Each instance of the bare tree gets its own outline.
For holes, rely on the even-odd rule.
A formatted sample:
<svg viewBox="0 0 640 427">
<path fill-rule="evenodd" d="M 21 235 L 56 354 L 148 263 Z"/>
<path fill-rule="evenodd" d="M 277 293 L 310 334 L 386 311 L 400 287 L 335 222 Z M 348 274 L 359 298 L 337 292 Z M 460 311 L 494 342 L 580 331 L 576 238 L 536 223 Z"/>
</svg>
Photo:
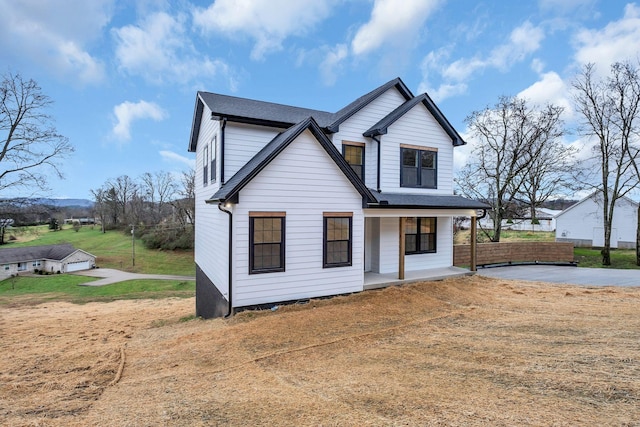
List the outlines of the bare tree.
<svg viewBox="0 0 640 427">
<path fill-rule="evenodd" d="M 176 221 L 182 224 L 183 227 L 189 224 L 195 224 L 195 169 L 190 169 L 187 171 L 183 172 L 181 179 L 181 186 L 178 190 L 178 194 L 180 198 L 175 199 L 172 204 L 176 212 Z"/>
<path fill-rule="evenodd" d="M 100 220 L 101 224 L 101 229 L 102 233 L 105 233 L 105 227 L 107 208 L 107 203 L 106 192 L 103 188 L 99 188 L 94 190 L 90 190 L 94 198 L 94 209 L 98 216 Z"/>
<path fill-rule="evenodd" d="M 172 174 L 164 171 L 160 171 L 153 174 L 146 172 L 141 177 L 141 182 L 140 186 L 145 196 L 146 200 L 150 202 L 151 220 L 153 224 L 158 224 L 161 220 L 168 202 L 175 197 L 177 189 L 177 185 Z"/>
<path fill-rule="evenodd" d="M 58 161 L 70 155 L 74 150 L 67 138 L 59 134 L 54 126 L 52 117 L 45 112 L 52 103 L 52 99 L 42 93 L 41 89 L 34 80 L 24 80 L 20 74 L 8 73 L 2 77 L 0 85 L 0 193 L 9 190 L 32 191 L 36 189 L 42 191 L 48 190 L 46 177 L 48 172 L 52 172 L 56 177 L 63 178 Z"/>
<path fill-rule="evenodd" d="M 470 156 L 470 160 L 455 180 L 460 192 L 466 196 L 484 201 L 493 207 L 490 215 L 494 223 L 491 230 L 481 229 L 492 242 L 500 241 L 503 220 L 507 211 L 517 202 L 519 195 L 526 189 L 530 203 L 535 204 L 543 197 L 541 176 L 546 180 L 551 180 L 553 174 L 563 165 L 559 164 L 553 168 L 538 170 L 534 168 L 538 161 L 554 164 L 556 160 L 551 155 L 555 152 L 549 147 L 559 144 L 558 139 L 563 132 L 560 116 L 562 108 L 551 106 L 541 109 L 534 109 L 526 100 L 515 97 L 500 97 L 495 107 L 473 112 L 465 121 L 477 143 Z M 538 178 L 534 179 L 529 175 L 538 174 Z"/>
<path fill-rule="evenodd" d="M 571 185 L 571 171 L 574 164 L 574 156 L 578 150 L 563 143 L 561 139 L 564 134 L 564 125 L 561 119 L 563 108 L 551 105 L 547 105 L 541 110 L 535 112 L 534 118 L 540 131 L 535 138 L 532 138 L 530 148 L 523 153 L 524 157 L 523 162 L 527 165 L 526 173 L 520 183 L 520 187 L 514 189 L 515 199 L 529 207 L 531 222 L 537 224 L 536 211 L 548 199 Z"/>
<path fill-rule="evenodd" d="M 117 204 L 121 213 L 121 220 L 127 224 L 133 221 L 132 215 L 129 215 L 128 210 L 130 206 L 130 202 L 134 197 L 136 195 L 138 186 L 128 175 L 123 175 L 118 177 L 110 183 L 110 185 L 115 193 Z"/>
<path fill-rule="evenodd" d="M 638 69 L 627 63 L 612 64 L 610 77 L 598 78 L 595 73 L 595 66 L 591 64 L 585 66 L 573 82 L 575 107 L 582 117 L 580 129 L 583 135 L 596 140 L 591 161 L 591 168 L 585 168 L 579 178 L 585 184 L 601 192 L 603 197 L 602 207 L 604 235 L 604 245 L 602 252 L 602 265 L 611 265 L 610 251 L 612 226 L 616 202 L 627 195 L 638 186 L 639 175 L 634 169 L 638 155 L 637 140 L 637 131 L 638 109 L 640 101 L 640 79 Z"/>
</svg>

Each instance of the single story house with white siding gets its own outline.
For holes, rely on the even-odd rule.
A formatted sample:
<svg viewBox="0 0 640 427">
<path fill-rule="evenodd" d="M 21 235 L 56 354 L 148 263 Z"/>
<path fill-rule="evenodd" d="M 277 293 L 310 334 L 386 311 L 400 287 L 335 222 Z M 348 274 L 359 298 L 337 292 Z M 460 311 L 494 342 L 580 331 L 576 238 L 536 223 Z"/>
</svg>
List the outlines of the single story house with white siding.
<svg viewBox="0 0 640 427">
<path fill-rule="evenodd" d="M 36 270 L 41 270 L 50 273 L 66 273 L 75 271 L 86 270 L 95 267 L 96 256 L 82 250 L 74 248 L 72 244 L 58 244 L 54 245 L 8 248 L 4 248 L 0 249 L 0 276 L 7 277 L 24 273 L 32 273 Z"/>
<path fill-rule="evenodd" d="M 583 199 L 556 215 L 556 242 L 570 242 L 579 247 L 604 247 L 603 202 L 603 196 L 601 191 L 595 191 Z M 615 202 L 610 242 L 611 248 L 631 249 L 636 247 L 636 238 L 638 203 L 626 197 L 622 197 Z"/>
<path fill-rule="evenodd" d="M 196 315 L 204 317 L 228 316 L 240 307 L 356 292 L 390 283 L 453 271 L 453 216 L 471 216 L 474 233 L 476 212 L 489 206 L 453 194 L 453 148 L 466 144 L 426 93 L 414 96 L 401 79 L 397 78 L 360 97 L 335 113 L 313 110 L 206 92 L 197 92 L 189 149 L 196 154 L 196 221 L 195 225 Z"/>
</svg>

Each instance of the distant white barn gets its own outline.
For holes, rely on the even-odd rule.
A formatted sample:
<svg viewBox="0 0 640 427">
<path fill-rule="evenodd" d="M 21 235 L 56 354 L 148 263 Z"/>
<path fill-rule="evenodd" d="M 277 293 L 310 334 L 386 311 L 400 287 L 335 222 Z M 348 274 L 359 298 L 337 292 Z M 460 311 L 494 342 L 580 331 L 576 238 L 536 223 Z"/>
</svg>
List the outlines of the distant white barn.
<svg viewBox="0 0 640 427">
<path fill-rule="evenodd" d="M 566 209 L 556 216 L 556 242 L 570 242 L 579 247 L 604 247 L 603 208 L 603 196 L 601 191 L 596 191 L 572 206 Z M 635 248 L 636 239 L 638 203 L 624 196 L 615 203 L 610 244 L 612 248 Z"/>
</svg>

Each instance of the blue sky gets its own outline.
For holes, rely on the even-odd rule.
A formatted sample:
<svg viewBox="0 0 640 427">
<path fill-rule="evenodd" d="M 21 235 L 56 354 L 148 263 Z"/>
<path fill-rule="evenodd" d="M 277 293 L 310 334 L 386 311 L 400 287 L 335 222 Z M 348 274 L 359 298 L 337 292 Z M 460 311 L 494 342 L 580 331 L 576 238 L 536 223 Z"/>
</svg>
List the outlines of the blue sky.
<svg viewBox="0 0 640 427">
<path fill-rule="evenodd" d="M 335 112 L 354 99 L 395 77 L 401 77 L 415 95 L 427 91 L 457 130 L 465 136 L 464 118 L 474 111 L 495 103 L 500 95 L 521 95 L 539 103 L 552 102 L 565 107 L 565 120 L 570 124 L 576 119 L 570 104 L 570 82 L 582 65 L 593 61 L 604 74 L 612 62 L 640 58 L 640 4 L 616 0 L 467 1 L 463 0 L 222 0 L 210 1 L 0 0 L 3 24 L 0 28 L 0 73 L 18 73 L 35 80 L 55 103 L 51 110 L 59 132 L 68 137 L 77 150 L 63 165 L 64 180 L 50 179 L 51 197 L 91 198 L 90 189 L 99 188 L 107 179 L 126 174 L 135 179 L 145 172 L 166 171 L 179 172 L 193 164 L 193 155 L 187 149 L 196 91 L 201 90 Z M 474 141 L 456 152 L 456 166 L 462 166 Z M 566 143 L 580 144 L 577 135 L 568 135 Z"/>
</svg>

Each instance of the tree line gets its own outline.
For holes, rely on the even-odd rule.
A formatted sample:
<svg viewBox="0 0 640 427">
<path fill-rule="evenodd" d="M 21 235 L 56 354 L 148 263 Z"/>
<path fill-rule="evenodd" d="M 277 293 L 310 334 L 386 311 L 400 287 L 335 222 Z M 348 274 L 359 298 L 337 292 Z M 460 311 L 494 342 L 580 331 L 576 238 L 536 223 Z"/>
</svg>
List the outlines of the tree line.
<svg viewBox="0 0 640 427">
<path fill-rule="evenodd" d="M 136 179 L 124 175 L 106 181 L 100 188 L 90 190 L 94 200 L 94 210 L 102 225 L 103 232 L 108 229 L 135 230 L 136 237 L 141 237 L 146 246 L 151 248 L 174 249 L 185 249 L 193 247 L 193 225 L 195 221 L 195 172 L 191 169 L 178 175 L 163 171 L 152 173 L 146 172 Z"/>
<path fill-rule="evenodd" d="M 592 143 L 590 152 L 578 159 L 578 149 L 564 143 L 563 138 L 568 132 L 562 117 L 564 108 L 554 105 L 536 106 L 526 99 L 504 96 L 493 106 L 471 113 L 465 121 L 476 144 L 473 149 L 468 162 L 455 179 L 458 191 L 468 197 L 484 201 L 491 206 L 492 229 L 481 229 L 494 242 L 500 241 L 502 221 L 514 206 L 527 206 L 534 222 L 536 218 L 535 209 L 550 198 L 562 193 L 582 190 L 599 191 L 602 195 L 601 209 L 604 230 L 603 265 L 610 265 L 611 237 L 612 223 L 616 202 L 638 188 L 640 181 L 640 69 L 637 63 L 626 61 L 614 63 L 606 75 L 599 75 L 594 64 L 585 65 L 575 76 L 571 84 L 573 108 L 578 117 L 577 134 Z M 636 251 L 637 264 L 640 265 L 640 213 L 639 209 Z"/>
</svg>

